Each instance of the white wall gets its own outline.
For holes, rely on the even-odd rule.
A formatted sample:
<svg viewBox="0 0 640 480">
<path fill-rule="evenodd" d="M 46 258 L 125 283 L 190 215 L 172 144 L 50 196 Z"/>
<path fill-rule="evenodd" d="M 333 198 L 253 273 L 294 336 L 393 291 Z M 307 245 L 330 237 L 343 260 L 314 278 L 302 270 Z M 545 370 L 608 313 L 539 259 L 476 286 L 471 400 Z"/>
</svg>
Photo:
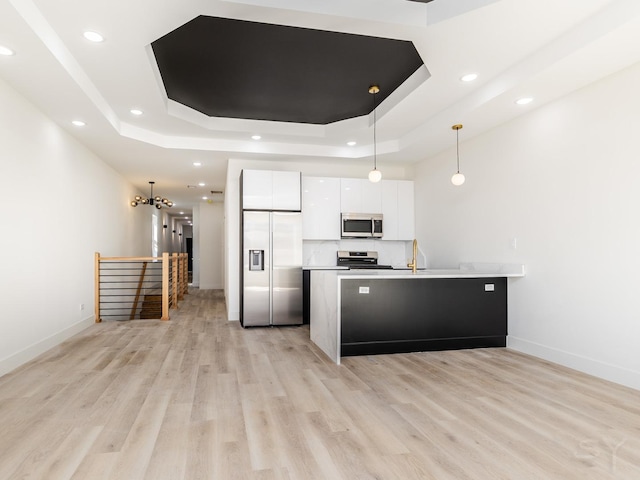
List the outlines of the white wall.
<svg viewBox="0 0 640 480">
<path fill-rule="evenodd" d="M 640 280 L 640 189 L 637 184 L 640 177 L 640 97 L 636 93 L 640 80 L 639 64 L 560 100 L 549 104 L 476 138 L 460 143 L 461 170 L 468 180 L 461 188 L 452 186 L 449 179 L 455 168 L 455 149 L 421 163 L 416 169 L 416 205 L 417 237 L 432 267 L 450 267 L 464 261 L 517 262 L 526 264 L 526 278 L 511 281 L 509 287 L 509 347 L 640 389 Z M 473 133 L 461 130 L 461 139 Z"/>
<path fill-rule="evenodd" d="M 224 209 L 222 203 L 202 203 L 197 207 L 198 213 L 198 220 L 196 224 L 194 221 L 194 237 L 197 230 L 198 252 L 198 263 L 198 273 L 199 288 L 204 289 L 222 289 L 224 285 Z"/>
<path fill-rule="evenodd" d="M 149 255 L 151 240 L 150 222 L 143 218 L 143 209 L 131 208 L 128 203 L 135 194 L 133 188 L 114 171 L 34 107 L 0 79 L 0 190 L 3 199 L 2 212 L 4 228 L 0 237 L 1 266 L 0 272 L 0 375 L 31 359 L 94 322 L 94 252 L 100 252 L 103 256 Z"/>
<path fill-rule="evenodd" d="M 228 316 L 228 320 L 239 320 L 239 228 L 240 209 L 239 194 L 239 177 L 242 169 L 285 171 L 301 171 L 304 175 L 319 176 L 366 178 L 371 167 L 370 163 L 362 160 L 354 160 L 350 161 L 345 159 L 331 163 L 324 162 L 256 161 L 237 159 L 231 159 L 228 164 L 225 197 L 225 238 L 226 244 L 225 267 L 225 292 Z M 406 167 L 386 165 L 380 168 L 385 179 L 407 179 L 408 173 Z"/>
</svg>

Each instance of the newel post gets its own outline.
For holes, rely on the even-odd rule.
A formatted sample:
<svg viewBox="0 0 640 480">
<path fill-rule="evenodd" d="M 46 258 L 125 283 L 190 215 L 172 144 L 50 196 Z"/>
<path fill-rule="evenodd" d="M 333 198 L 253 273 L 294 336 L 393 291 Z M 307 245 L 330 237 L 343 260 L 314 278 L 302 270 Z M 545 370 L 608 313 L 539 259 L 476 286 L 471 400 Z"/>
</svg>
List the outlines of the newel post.
<svg viewBox="0 0 640 480">
<path fill-rule="evenodd" d="M 162 257 L 162 315 L 161 320 L 169 320 L 169 271 L 170 267 L 169 252 L 163 252 Z"/>
<path fill-rule="evenodd" d="M 179 277 L 179 260 L 178 253 L 172 253 L 172 287 L 171 291 L 172 299 L 172 308 L 178 308 L 178 299 Z"/>
<path fill-rule="evenodd" d="M 100 315 L 100 253 L 95 251 L 94 262 L 94 298 L 95 304 L 94 309 L 95 323 L 99 323 L 102 321 Z"/>
</svg>

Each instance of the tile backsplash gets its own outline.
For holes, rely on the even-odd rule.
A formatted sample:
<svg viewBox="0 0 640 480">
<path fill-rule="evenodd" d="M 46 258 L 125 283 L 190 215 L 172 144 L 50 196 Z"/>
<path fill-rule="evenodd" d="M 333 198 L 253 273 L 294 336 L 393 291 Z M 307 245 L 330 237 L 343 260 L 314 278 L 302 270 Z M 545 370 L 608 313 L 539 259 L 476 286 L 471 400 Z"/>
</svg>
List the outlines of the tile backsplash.
<svg viewBox="0 0 640 480">
<path fill-rule="evenodd" d="M 317 241 L 303 241 L 303 266 L 335 266 L 337 259 L 337 250 L 360 251 L 378 251 L 378 263 L 382 265 L 390 265 L 394 267 L 406 267 L 406 264 L 411 260 L 412 252 L 412 242 L 408 241 L 387 241 L 368 239 L 343 239 L 345 240 Z M 419 266 L 424 268 L 424 257 L 419 254 Z"/>
</svg>

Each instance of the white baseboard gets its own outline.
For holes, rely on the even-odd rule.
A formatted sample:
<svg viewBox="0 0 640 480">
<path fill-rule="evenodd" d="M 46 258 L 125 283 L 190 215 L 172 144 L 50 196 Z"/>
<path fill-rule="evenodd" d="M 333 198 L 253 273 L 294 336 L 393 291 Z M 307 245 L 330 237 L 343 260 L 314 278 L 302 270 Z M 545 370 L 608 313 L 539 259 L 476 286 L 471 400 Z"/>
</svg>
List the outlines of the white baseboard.
<svg viewBox="0 0 640 480">
<path fill-rule="evenodd" d="M 0 377 L 10 372 L 40 355 L 87 328 L 95 323 L 95 316 L 92 315 L 76 323 L 57 333 L 37 342 L 26 348 L 6 358 L 0 360 Z"/>
<path fill-rule="evenodd" d="M 507 336 L 507 347 L 511 349 L 549 361 L 616 383 L 635 389 L 640 390 L 640 372 L 627 369 L 597 360 L 532 342 L 512 336 Z"/>
</svg>

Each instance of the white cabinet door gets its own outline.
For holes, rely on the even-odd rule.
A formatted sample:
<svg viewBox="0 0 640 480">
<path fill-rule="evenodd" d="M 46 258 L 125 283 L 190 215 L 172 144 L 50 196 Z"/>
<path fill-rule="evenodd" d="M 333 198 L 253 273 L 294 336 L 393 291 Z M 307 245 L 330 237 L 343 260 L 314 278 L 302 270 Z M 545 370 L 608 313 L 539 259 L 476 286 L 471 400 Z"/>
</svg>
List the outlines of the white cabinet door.
<svg viewBox="0 0 640 480">
<path fill-rule="evenodd" d="M 413 194 L 413 182 L 409 180 L 384 180 L 378 183 L 371 183 L 368 179 L 356 178 L 339 178 L 303 177 L 303 202 L 302 229 L 305 240 L 340 240 L 340 213 L 383 213 L 383 240 L 412 240 L 415 236 L 415 212 Z"/>
<path fill-rule="evenodd" d="M 340 240 L 340 214 L 341 210 L 340 197 L 341 182 L 340 178 L 320 177 L 303 177 L 303 216 L 303 240 Z"/>
<path fill-rule="evenodd" d="M 280 171 L 272 171 L 272 210 L 297 211 L 301 211 L 301 176 L 300 172 Z"/>
<path fill-rule="evenodd" d="M 362 183 L 361 179 L 347 178 L 340 179 L 341 187 L 340 197 L 341 205 L 341 213 L 369 213 L 362 210 Z"/>
<path fill-rule="evenodd" d="M 344 213 L 382 213 L 382 190 L 381 183 L 373 183 L 366 179 L 346 178 L 341 178 L 341 211 Z"/>
<path fill-rule="evenodd" d="M 382 202 L 383 224 L 383 240 L 398 240 L 398 224 L 399 220 L 398 211 L 398 182 L 391 180 L 384 180 L 381 182 L 382 186 Z"/>
<path fill-rule="evenodd" d="M 273 190 L 273 172 L 260 170 L 243 170 L 242 175 L 242 187 L 243 197 L 242 208 L 254 210 L 272 210 L 273 204 L 272 194 Z"/>
<path fill-rule="evenodd" d="M 373 213 L 377 214 L 382 213 L 382 182 L 373 183 L 366 179 L 360 180 L 361 184 L 362 213 Z"/>
<path fill-rule="evenodd" d="M 243 195 L 242 208 L 247 210 L 301 211 L 301 172 L 257 170 L 242 170 L 242 189 Z"/>
<path fill-rule="evenodd" d="M 414 181 L 397 181 L 398 215 L 398 240 L 413 240 L 415 237 L 415 221 L 414 188 Z"/>
</svg>

